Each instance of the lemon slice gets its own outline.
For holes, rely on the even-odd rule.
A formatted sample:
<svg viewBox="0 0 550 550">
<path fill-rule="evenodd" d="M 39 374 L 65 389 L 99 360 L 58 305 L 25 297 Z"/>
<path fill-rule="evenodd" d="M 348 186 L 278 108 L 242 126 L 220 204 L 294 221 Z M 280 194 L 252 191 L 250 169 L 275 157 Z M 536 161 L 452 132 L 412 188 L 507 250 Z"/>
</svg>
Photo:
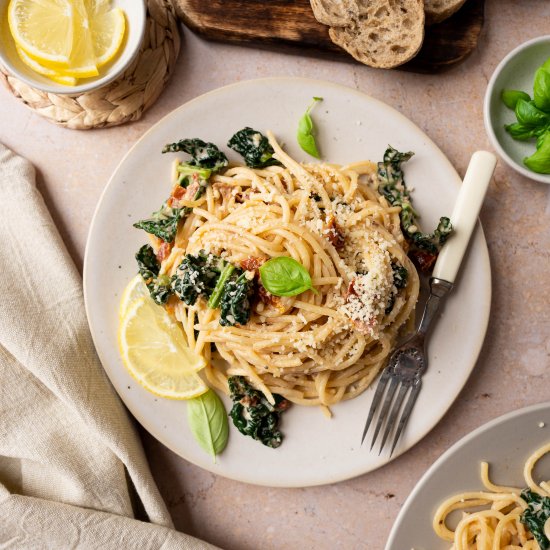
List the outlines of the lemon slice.
<svg viewBox="0 0 550 550">
<path fill-rule="evenodd" d="M 122 294 L 119 307 L 119 319 L 121 320 L 126 314 L 130 306 L 140 298 L 150 297 L 150 295 L 141 275 L 137 274 L 127 285 Z"/>
<path fill-rule="evenodd" d="M 74 11 L 73 24 L 74 22 L 73 37 L 73 42 L 68 67 L 55 67 L 51 65 L 45 60 L 43 64 L 51 68 L 55 68 L 60 76 L 68 76 L 82 78 L 97 76 L 99 73 L 97 69 L 96 60 L 92 39 L 91 24 L 83 0 L 72 0 Z"/>
<path fill-rule="evenodd" d="M 68 86 L 75 86 L 77 82 L 77 78 L 66 76 L 61 76 L 54 70 L 43 66 L 35 60 L 30 57 L 22 48 L 16 45 L 17 52 L 23 63 L 37 73 L 47 77 L 60 84 Z"/>
<path fill-rule="evenodd" d="M 116 8 L 106 12 L 99 11 L 90 16 L 91 33 L 97 66 L 101 67 L 113 59 L 119 50 L 123 40 L 126 26 L 124 13 L 120 8 Z"/>
<path fill-rule="evenodd" d="M 73 44 L 74 20 L 74 10 L 69 0 L 42 0 L 38 2 L 34 0 L 11 0 L 8 9 L 8 21 L 11 33 L 17 45 L 24 49 L 30 56 L 43 64 L 47 62 L 52 65 L 59 66 L 68 66 Z"/>
<path fill-rule="evenodd" d="M 97 14 L 104 13 L 110 9 L 110 4 L 111 4 L 110 0 L 84 0 L 84 5 L 87 12 L 90 18 L 92 18 Z"/>
<path fill-rule="evenodd" d="M 159 396 L 172 399 L 189 399 L 205 393 L 208 388 L 197 372 L 205 366 L 205 360 L 193 352 L 187 347 L 182 330 L 164 309 L 154 303 L 152 299 L 147 297 L 138 299 L 130 305 L 119 326 L 119 347 L 122 358 L 131 375 L 148 390 Z"/>
</svg>

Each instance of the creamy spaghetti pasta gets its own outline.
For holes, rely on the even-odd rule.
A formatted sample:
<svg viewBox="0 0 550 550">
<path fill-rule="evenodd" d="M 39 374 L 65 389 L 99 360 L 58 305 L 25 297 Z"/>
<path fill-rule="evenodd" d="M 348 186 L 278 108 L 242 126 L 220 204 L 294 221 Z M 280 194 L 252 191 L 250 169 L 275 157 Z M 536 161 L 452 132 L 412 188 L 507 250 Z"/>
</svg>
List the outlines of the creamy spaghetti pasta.
<svg viewBox="0 0 550 550">
<path fill-rule="evenodd" d="M 249 322 L 243 325 L 221 326 L 219 310 L 209 308 L 202 298 L 190 306 L 172 295 L 166 306 L 181 323 L 190 346 L 207 359 L 206 375 L 210 384 L 227 393 L 229 376 L 243 375 L 272 401 L 274 392 L 297 404 L 329 406 L 358 395 L 367 388 L 385 363 L 401 327 L 411 319 L 419 292 L 418 275 L 406 252 L 406 243 L 400 228 L 399 207 L 391 206 L 378 192 L 376 164 L 365 162 L 344 166 L 325 164 L 299 164 L 283 151 L 272 135 L 268 135 L 275 157 L 282 165 L 259 169 L 235 165 L 211 177 L 204 195 L 197 200 L 179 200 L 179 206 L 192 207 L 192 211 L 178 228 L 173 247 L 163 253 L 160 273 L 173 276 L 185 255 L 203 253 L 216 255 L 246 271 L 248 277 L 258 282 Z M 280 256 L 295 258 L 310 273 L 314 289 L 291 297 L 273 296 L 261 288 L 257 269 L 264 261 Z M 406 270 L 400 285 L 396 269 Z"/>
<path fill-rule="evenodd" d="M 518 488 L 494 485 L 490 480 L 488 463 L 481 462 L 481 479 L 486 491 L 467 492 L 456 494 L 445 501 L 439 506 L 433 519 L 433 528 L 439 537 L 453 543 L 451 550 L 479 550 L 524 549 L 539 550 L 540 546 L 532 533 L 522 521 L 522 516 L 529 507 L 527 496 Z M 550 443 L 534 451 L 525 463 L 523 473 L 527 488 L 539 497 L 550 497 L 550 487 L 549 482 L 536 483 L 533 478 L 533 470 L 538 460 L 545 454 L 550 452 Z M 447 517 L 456 510 L 463 510 L 462 517 L 454 530 L 447 527 Z M 544 523 L 544 518 L 540 519 L 535 516 L 541 514 L 542 505 L 536 502 L 531 512 L 539 523 L 541 533 Z M 544 526 L 545 532 L 548 526 Z"/>
</svg>

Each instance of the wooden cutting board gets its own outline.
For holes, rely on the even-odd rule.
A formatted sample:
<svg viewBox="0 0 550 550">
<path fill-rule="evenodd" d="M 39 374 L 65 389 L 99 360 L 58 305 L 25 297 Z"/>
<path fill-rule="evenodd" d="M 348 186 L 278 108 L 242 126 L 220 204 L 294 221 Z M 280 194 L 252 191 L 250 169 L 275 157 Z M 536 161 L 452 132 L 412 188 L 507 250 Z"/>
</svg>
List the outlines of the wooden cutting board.
<svg viewBox="0 0 550 550">
<path fill-rule="evenodd" d="M 190 29 L 207 39 L 260 46 L 272 49 L 283 49 L 296 53 L 356 62 L 350 55 L 330 40 L 328 33 L 328 27 L 316 21 L 308 0 L 174 0 L 179 16 Z M 468 0 L 460 10 L 450 18 L 437 25 L 427 27 L 423 47 L 416 57 L 398 68 L 421 73 L 434 73 L 443 71 L 462 61 L 475 49 L 484 19 L 484 0 Z"/>
</svg>

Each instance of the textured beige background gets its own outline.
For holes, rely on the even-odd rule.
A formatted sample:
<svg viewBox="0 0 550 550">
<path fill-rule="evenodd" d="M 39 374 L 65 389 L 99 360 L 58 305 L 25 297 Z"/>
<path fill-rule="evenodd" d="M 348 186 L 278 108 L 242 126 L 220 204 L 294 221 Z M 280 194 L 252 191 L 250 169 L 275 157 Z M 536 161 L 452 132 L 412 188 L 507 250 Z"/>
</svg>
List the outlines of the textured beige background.
<svg viewBox="0 0 550 550">
<path fill-rule="evenodd" d="M 381 549 L 402 503 L 427 467 L 460 437 L 499 414 L 550 398 L 550 295 L 550 188 L 517 175 L 500 162 L 481 216 L 492 261 L 494 294 L 488 335 L 474 374 L 453 407 L 432 433 L 405 455 L 376 472 L 332 486 L 290 490 L 255 487 L 224 479 L 184 462 L 144 432 L 143 439 L 156 479 L 179 528 L 230 550 L 290 548 L 343 549 Z M 4 90 L 0 90 L 0 140 L 35 163 L 39 173 L 39 185 L 77 264 L 81 267 L 88 227 L 97 201 L 112 171 L 130 146 L 153 124 L 178 105 L 208 90 L 240 80 L 268 76 L 293 75 L 324 79 L 357 88 L 396 107 L 425 131 L 463 174 L 471 152 L 479 148 L 490 148 L 482 123 L 482 101 L 487 81 L 498 62 L 512 48 L 526 40 L 549 32 L 550 3 L 540 0 L 486 0 L 486 25 L 477 50 L 466 62 L 442 75 L 430 76 L 394 71 L 378 71 L 362 66 L 205 42 L 186 31 L 178 67 L 166 92 L 141 121 L 125 127 L 84 132 L 69 131 L 54 126 L 27 110 Z"/>
</svg>

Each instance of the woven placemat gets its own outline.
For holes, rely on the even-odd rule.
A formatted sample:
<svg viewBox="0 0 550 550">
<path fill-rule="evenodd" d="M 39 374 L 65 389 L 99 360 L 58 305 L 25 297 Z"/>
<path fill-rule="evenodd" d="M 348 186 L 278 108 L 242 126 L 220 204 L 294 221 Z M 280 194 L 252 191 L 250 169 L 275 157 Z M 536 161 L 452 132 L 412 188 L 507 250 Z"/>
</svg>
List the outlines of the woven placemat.
<svg viewBox="0 0 550 550">
<path fill-rule="evenodd" d="M 180 41 L 177 16 L 170 0 L 147 0 L 147 21 L 143 44 L 136 59 L 121 77 L 102 88 L 73 97 L 44 92 L 32 87 L 6 72 L 0 66 L 0 78 L 12 93 L 29 107 L 52 122 L 71 129 L 88 129 L 114 126 L 139 119 L 144 111 L 154 103 L 164 88 L 173 71 L 180 47 Z"/>
</svg>

